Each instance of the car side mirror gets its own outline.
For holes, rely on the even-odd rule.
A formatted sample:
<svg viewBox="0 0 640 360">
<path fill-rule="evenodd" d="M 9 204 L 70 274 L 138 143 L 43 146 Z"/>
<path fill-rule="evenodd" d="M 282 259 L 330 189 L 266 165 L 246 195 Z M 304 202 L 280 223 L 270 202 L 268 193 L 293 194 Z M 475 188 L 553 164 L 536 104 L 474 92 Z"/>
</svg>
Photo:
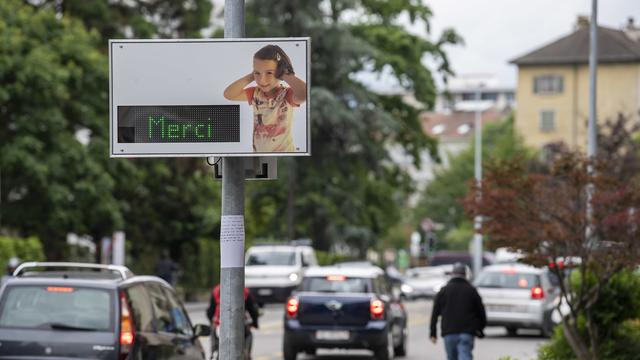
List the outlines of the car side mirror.
<svg viewBox="0 0 640 360">
<path fill-rule="evenodd" d="M 193 329 L 194 334 L 193 337 L 195 338 L 199 337 L 208 336 L 211 334 L 211 327 L 207 325 L 201 324 L 196 324 Z"/>
</svg>

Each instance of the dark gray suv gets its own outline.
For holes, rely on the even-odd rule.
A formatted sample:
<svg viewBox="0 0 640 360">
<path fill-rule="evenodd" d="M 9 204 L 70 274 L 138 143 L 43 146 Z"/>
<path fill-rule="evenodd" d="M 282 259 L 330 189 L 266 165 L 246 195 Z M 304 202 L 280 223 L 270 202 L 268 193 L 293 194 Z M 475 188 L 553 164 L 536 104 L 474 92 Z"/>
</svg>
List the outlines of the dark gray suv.
<svg viewBox="0 0 640 360">
<path fill-rule="evenodd" d="M 210 328 L 206 325 L 193 325 L 171 286 L 161 279 L 151 276 L 135 276 L 125 267 L 120 266 L 76 263 L 24 263 L 15 271 L 14 277 L 7 280 L 0 290 L 0 359 L 13 358 L 82 358 L 122 360 L 131 359 L 204 359 L 205 354 L 197 337 L 210 335 Z"/>
</svg>

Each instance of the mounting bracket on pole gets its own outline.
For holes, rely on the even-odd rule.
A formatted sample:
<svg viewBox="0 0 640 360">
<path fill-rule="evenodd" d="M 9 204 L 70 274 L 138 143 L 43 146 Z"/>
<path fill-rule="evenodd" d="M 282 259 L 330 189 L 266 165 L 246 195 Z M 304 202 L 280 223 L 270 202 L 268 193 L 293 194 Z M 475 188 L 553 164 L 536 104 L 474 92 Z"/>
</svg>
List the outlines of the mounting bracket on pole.
<svg viewBox="0 0 640 360">
<path fill-rule="evenodd" d="M 246 180 L 277 180 L 277 157 L 248 157 L 244 159 L 244 172 Z M 213 175 L 215 180 L 221 180 L 224 173 L 221 158 L 215 157 L 211 157 L 214 159 L 208 158 L 208 163 L 213 166 Z"/>
</svg>

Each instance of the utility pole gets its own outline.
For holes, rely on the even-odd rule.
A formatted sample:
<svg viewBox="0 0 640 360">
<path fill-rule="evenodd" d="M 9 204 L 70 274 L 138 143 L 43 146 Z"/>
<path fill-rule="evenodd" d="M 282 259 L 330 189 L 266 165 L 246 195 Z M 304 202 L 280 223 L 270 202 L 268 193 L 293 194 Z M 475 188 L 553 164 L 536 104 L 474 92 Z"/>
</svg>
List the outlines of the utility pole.
<svg viewBox="0 0 640 360">
<path fill-rule="evenodd" d="M 481 193 L 480 189 L 482 180 L 482 145 L 481 98 L 481 89 L 484 85 L 479 82 L 475 97 L 477 102 L 476 107 L 474 128 L 475 126 L 475 162 L 474 160 L 476 186 L 478 186 L 478 192 L 476 195 L 476 201 L 480 201 Z M 481 233 L 480 233 L 482 225 L 482 215 L 476 215 L 474 219 L 474 230 L 473 245 L 474 249 L 473 266 L 473 273 L 475 278 L 477 276 L 482 268 L 483 238 Z"/>
<path fill-rule="evenodd" d="M 219 352 L 219 358 L 226 360 L 239 360 L 243 359 L 244 337 L 244 239 L 244 199 L 245 195 L 244 178 L 244 157 L 224 157 L 223 162 L 222 193 L 222 211 L 220 244 L 221 248 L 220 298 L 221 302 L 221 320 Z M 224 38 L 240 38 L 245 37 L 244 0 L 225 0 L 224 15 Z"/>
<path fill-rule="evenodd" d="M 598 49 L 597 10 L 597 0 L 592 0 L 592 8 L 590 26 L 590 43 L 589 66 L 589 106 L 587 156 L 590 161 L 593 161 L 596 155 L 597 147 L 597 141 L 596 126 L 597 120 L 596 105 L 597 95 L 596 91 L 597 83 Z M 587 187 L 586 221 L 587 223 L 585 234 L 588 246 L 595 245 L 593 237 L 594 232 L 593 223 L 593 212 L 592 201 L 594 190 L 593 184 L 590 181 Z M 594 172 L 593 165 L 589 163 L 587 171 L 589 176 L 593 176 Z"/>
<path fill-rule="evenodd" d="M 598 48 L 597 13 L 597 0 L 592 0 L 592 9 L 590 25 L 590 45 L 589 68 L 590 89 L 589 96 L 588 142 L 588 157 L 593 158 L 596 154 L 597 145 L 596 130 L 597 117 L 596 110 L 596 101 L 597 97 L 596 88 L 597 82 Z"/>
</svg>

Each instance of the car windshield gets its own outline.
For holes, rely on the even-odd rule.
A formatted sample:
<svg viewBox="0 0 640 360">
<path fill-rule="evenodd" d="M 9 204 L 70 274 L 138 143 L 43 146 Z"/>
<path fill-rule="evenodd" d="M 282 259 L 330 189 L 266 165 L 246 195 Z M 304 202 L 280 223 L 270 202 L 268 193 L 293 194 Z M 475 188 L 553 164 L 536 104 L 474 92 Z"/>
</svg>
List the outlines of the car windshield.
<svg viewBox="0 0 640 360">
<path fill-rule="evenodd" d="M 301 291 L 319 292 L 342 293 L 365 293 L 372 292 L 371 285 L 371 279 L 340 276 L 315 277 L 306 277 L 301 284 Z"/>
<path fill-rule="evenodd" d="M 109 291 L 100 289 L 59 286 L 48 286 L 13 286 L 7 287 L 0 306 L 0 328 L 11 327 L 87 331 L 111 331 L 113 327 L 112 295 Z"/>
<path fill-rule="evenodd" d="M 296 264 L 295 257 L 296 254 L 295 251 L 287 251 L 284 250 L 280 251 L 263 251 L 250 253 L 247 258 L 246 265 L 260 265 L 291 266 Z"/>
<path fill-rule="evenodd" d="M 482 272 L 480 274 L 475 282 L 475 287 L 501 288 L 518 289 L 529 289 L 535 286 L 540 286 L 540 280 L 538 275 L 529 273 L 522 273 L 510 271 L 492 271 L 490 272 Z"/>
</svg>

